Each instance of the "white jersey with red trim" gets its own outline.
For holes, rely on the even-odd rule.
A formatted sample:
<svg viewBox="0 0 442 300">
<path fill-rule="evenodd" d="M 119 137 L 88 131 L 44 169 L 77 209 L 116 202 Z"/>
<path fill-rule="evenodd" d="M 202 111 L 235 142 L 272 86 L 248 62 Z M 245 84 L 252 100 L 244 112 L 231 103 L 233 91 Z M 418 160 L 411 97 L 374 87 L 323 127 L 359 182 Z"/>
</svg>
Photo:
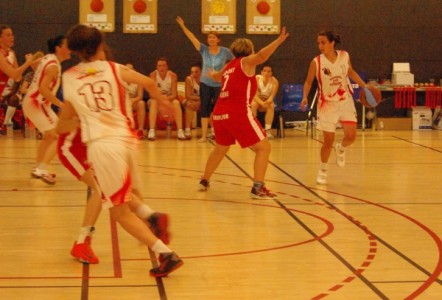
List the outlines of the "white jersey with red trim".
<svg viewBox="0 0 442 300">
<path fill-rule="evenodd" d="M 353 93 L 348 77 L 349 63 L 349 54 L 345 51 L 338 49 L 336 61 L 333 63 L 326 58 L 324 54 L 315 57 L 316 65 L 316 77 L 318 81 L 318 86 L 322 101 L 343 101 Z"/>
<path fill-rule="evenodd" d="M 95 61 L 93 62 L 81 63 L 69 69 L 63 73 L 63 93 L 65 101 L 71 102 L 80 118 L 81 123 L 82 139 L 84 143 L 104 138 L 115 137 L 125 140 L 132 140 L 135 136 L 131 106 L 126 89 L 127 84 L 121 79 L 120 70 L 121 65 L 113 62 L 105 61 Z"/>
<path fill-rule="evenodd" d="M 46 72 L 48 67 L 53 66 L 57 68 L 58 72 L 58 76 L 51 83 L 49 88 L 54 95 L 56 94 L 60 85 L 61 81 L 61 65 L 57 58 L 55 54 L 46 54 L 42 59 L 36 71 L 35 71 L 33 79 L 26 93 L 25 100 L 23 101 L 27 101 L 31 100 L 33 102 L 44 103 L 49 105 L 49 100 L 45 99 L 41 93 L 39 92 L 39 88 Z"/>
<path fill-rule="evenodd" d="M 7 75 L 0 70 L 0 95 L 2 96 L 7 95 L 10 91 L 14 82 L 14 80 L 12 79 Z M 5 51 L 4 49 L 0 49 L 0 55 L 4 56 L 7 62 L 12 66 L 13 66 L 16 59 L 15 53 L 12 49 Z"/>
<path fill-rule="evenodd" d="M 260 99 L 265 100 L 269 98 L 272 92 L 273 88 L 273 82 L 272 77 L 269 78 L 267 84 L 263 81 L 265 80 L 264 76 L 260 75 L 256 75 L 258 89 L 257 90 L 257 94 Z"/>
<path fill-rule="evenodd" d="M 167 71 L 165 78 L 163 79 L 157 70 L 155 70 L 155 80 L 159 89 L 160 89 L 161 93 L 165 95 L 171 95 L 172 93 L 172 78 L 171 71 Z"/>
</svg>

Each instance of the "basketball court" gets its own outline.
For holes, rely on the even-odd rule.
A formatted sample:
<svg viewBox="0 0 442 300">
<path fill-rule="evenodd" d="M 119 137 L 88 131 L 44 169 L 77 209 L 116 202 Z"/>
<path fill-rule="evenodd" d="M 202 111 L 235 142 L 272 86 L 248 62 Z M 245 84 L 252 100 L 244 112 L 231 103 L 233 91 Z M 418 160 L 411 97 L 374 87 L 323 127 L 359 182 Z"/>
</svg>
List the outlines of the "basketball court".
<svg viewBox="0 0 442 300">
<path fill-rule="evenodd" d="M 163 130 L 155 142 L 142 141 L 140 149 L 139 170 L 144 182 L 144 200 L 153 208 L 171 214 L 172 247 L 186 263 L 167 278 L 155 279 L 148 275 L 152 264 L 148 250 L 109 219 L 109 212 L 103 211 L 96 226 L 93 247 L 101 262 L 96 265 L 84 265 L 72 259 L 69 251 L 78 234 L 86 200 L 86 187 L 67 172 L 56 159 L 51 169 L 57 173 L 57 183 L 53 186 L 29 177 L 38 141 L 22 138 L 17 131 L 14 138 L 0 137 L 0 162 L 2 171 L 0 187 L 0 299 L 16 300 L 21 299 L 69 300 L 154 299 L 367 299 L 442 299 L 442 202 L 440 188 L 442 169 L 442 131 L 433 130 L 407 131 L 358 131 L 357 142 L 347 151 L 347 164 L 344 169 L 337 166 L 332 152 L 327 185 L 319 185 L 315 183 L 322 137 L 320 133 L 311 138 L 303 130 L 286 129 L 284 137 L 271 141 L 272 150 L 266 183 L 270 189 L 278 194 L 278 200 L 253 200 L 249 199 L 254 153 L 249 149 L 232 148 L 211 180 L 211 188 L 206 192 L 198 192 L 198 182 L 213 144 L 198 144 L 195 135 L 191 141 L 179 142 L 173 138 L 167 139 Z M 337 138 L 342 137 L 342 132 L 338 131 Z"/>
</svg>

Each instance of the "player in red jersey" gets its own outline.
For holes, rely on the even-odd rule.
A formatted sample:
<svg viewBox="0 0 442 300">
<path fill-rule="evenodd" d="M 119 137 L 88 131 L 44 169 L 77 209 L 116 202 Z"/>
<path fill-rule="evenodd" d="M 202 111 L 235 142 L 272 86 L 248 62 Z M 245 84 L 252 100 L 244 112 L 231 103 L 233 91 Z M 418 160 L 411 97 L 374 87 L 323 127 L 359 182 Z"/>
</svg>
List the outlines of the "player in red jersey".
<svg viewBox="0 0 442 300">
<path fill-rule="evenodd" d="M 206 165 L 205 171 L 200 181 L 200 190 L 207 190 L 210 178 L 232 145 L 237 141 L 242 148 L 252 147 L 255 153 L 253 186 L 250 195 L 254 199 L 275 199 L 276 195 L 268 190 L 264 183 L 265 174 L 267 169 L 271 147 L 264 130 L 257 119 L 253 115 L 251 109 L 251 102 L 256 92 L 257 86 L 255 75 L 257 65 L 264 63 L 287 38 L 288 34 L 284 26 L 278 38 L 256 53 L 252 42 L 248 39 L 238 38 L 231 44 L 230 48 L 235 58 L 225 66 L 222 71 L 208 73 L 212 78 L 219 81 L 222 79 L 221 91 L 213 113 L 213 121 L 216 139 L 216 146 L 210 155 Z"/>
</svg>

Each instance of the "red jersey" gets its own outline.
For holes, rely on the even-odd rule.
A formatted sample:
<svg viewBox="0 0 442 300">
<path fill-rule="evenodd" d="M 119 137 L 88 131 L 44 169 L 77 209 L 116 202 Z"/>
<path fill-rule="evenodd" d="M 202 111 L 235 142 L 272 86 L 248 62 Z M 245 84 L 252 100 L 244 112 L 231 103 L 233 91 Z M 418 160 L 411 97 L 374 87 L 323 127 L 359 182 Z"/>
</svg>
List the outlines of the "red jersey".
<svg viewBox="0 0 442 300">
<path fill-rule="evenodd" d="M 242 57 L 233 60 L 226 65 L 222 78 L 222 85 L 218 100 L 214 109 L 213 114 L 219 115 L 224 113 L 247 114 L 248 109 L 257 89 L 257 83 L 255 75 L 249 76 L 245 74 L 242 68 Z"/>
</svg>

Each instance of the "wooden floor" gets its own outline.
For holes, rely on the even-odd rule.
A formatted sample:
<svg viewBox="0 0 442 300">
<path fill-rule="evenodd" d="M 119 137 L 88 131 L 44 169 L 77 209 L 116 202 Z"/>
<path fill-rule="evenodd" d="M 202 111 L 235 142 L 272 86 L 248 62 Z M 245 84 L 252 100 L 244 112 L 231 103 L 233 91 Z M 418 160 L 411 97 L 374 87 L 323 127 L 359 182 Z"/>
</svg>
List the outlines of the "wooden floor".
<svg viewBox="0 0 442 300">
<path fill-rule="evenodd" d="M 101 261 L 98 265 L 84 265 L 70 258 L 69 251 L 78 232 L 86 199 L 86 188 L 72 177 L 56 160 L 51 168 L 57 173 L 57 185 L 51 186 L 29 176 L 38 142 L 20 137 L 18 131 L 14 138 L 0 137 L 0 163 L 1 167 L 0 200 L 0 299 L 86 300 L 139 299 L 254 299 L 442 299 L 442 131 L 359 131 L 357 142 L 348 150 L 346 168 L 337 167 L 332 153 L 327 186 L 315 185 L 322 135 L 307 138 L 303 130 L 286 129 L 286 137 L 272 141 L 271 163 L 267 173 L 267 186 L 278 194 L 278 200 L 256 201 L 249 198 L 254 153 L 250 150 L 234 146 L 213 177 L 210 191 L 200 192 L 196 188 L 208 156 L 213 147 L 212 143 L 200 144 L 196 140 L 181 142 L 163 137 L 154 142 L 143 141 L 141 146 L 140 171 L 145 184 L 145 201 L 155 209 L 169 213 L 171 217 L 172 247 L 185 261 L 184 266 L 168 277 L 157 281 L 147 274 L 152 265 L 147 249 L 111 221 L 106 210 L 100 217 L 93 243 L 94 249 Z"/>
</svg>

